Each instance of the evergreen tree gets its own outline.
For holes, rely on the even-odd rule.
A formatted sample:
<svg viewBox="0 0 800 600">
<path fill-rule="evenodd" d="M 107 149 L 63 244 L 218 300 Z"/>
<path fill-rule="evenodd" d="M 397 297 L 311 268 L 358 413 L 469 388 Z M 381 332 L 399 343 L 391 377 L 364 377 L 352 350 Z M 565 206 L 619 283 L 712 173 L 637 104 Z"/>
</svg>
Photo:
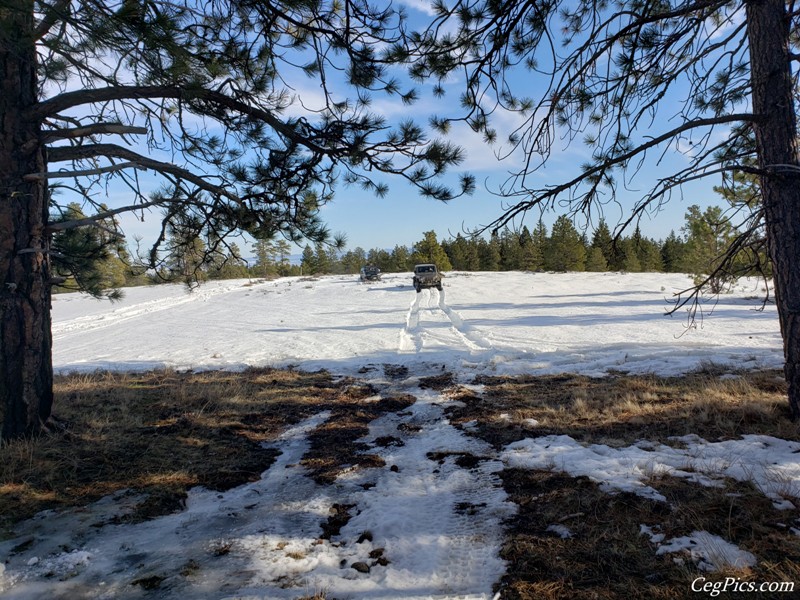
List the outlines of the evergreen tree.
<svg viewBox="0 0 800 600">
<path fill-rule="evenodd" d="M 389 272 L 405 272 L 410 270 L 414 267 L 410 263 L 410 252 L 406 246 L 396 245 L 391 253 L 390 264 L 389 268 L 386 270 Z"/>
<path fill-rule="evenodd" d="M 275 248 L 272 241 L 265 239 L 257 239 L 251 248 L 256 260 L 253 271 L 256 276 L 261 277 L 269 277 L 277 273 L 277 269 L 274 261 L 275 255 Z"/>
<path fill-rule="evenodd" d="M 647 238 L 642 238 L 639 249 L 638 256 L 642 271 L 647 272 L 659 272 L 663 271 L 663 263 L 661 255 L 661 249 L 658 243 L 654 240 Z"/>
<path fill-rule="evenodd" d="M 109 227 L 110 223 L 97 222 L 93 226 L 66 229 L 55 233 L 52 244 L 53 256 L 53 270 L 56 276 L 63 279 L 59 284 L 60 288 L 67 291 L 84 290 L 96 297 L 108 297 L 115 300 L 122 297 L 119 288 L 126 284 L 126 275 L 130 270 L 124 261 L 129 258 L 122 238 Z M 70 203 L 59 216 L 53 218 L 54 223 L 85 219 L 86 217 L 78 203 Z"/>
<path fill-rule="evenodd" d="M 522 263 L 522 247 L 520 233 L 504 227 L 500 235 L 500 267 L 502 271 L 520 270 Z"/>
<path fill-rule="evenodd" d="M 320 209 L 331 200 L 334 181 L 359 185 L 383 196 L 387 185 L 372 178 L 384 173 L 406 179 L 425 196 L 445 201 L 474 186 L 471 176 L 462 176 L 458 192 L 439 184 L 440 175 L 463 158 L 460 150 L 407 120 L 393 127 L 369 110 L 369 97 L 388 93 L 410 104 L 416 97 L 414 90 L 400 85 L 385 63 L 404 58 L 397 45 L 407 30 L 401 11 L 358 0 L 283 1 L 265 2 L 172 0 L 73 2 L 66 0 L 4 0 L 0 5 L 0 241 L 0 277 L 2 281 L 0 321 L 0 404 L 4 405 L 3 440 L 38 432 L 50 416 L 53 400 L 50 301 L 54 232 L 81 228 L 125 212 L 160 217 L 159 234 L 144 257 L 154 271 L 162 271 L 172 243 L 170 231 L 177 225 L 186 239 L 204 239 L 210 230 L 222 238 L 246 232 L 258 237 L 283 236 L 292 241 L 326 241 L 330 235 L 320 218 Z M 323 109 L 298 114 L 302 106 L 286 83 L 299 74 L 316 79 Z M 63 205 L 80 202 L 87 218 L 50 222 L 51 202 L 61 202 L 47 187 L 59 179 L 65 194 Z M 96 195 L 114 180 L 131 193 L 106 211 L 100 210 Z M 138 178 L 136 170 L 147 170 L 148 178 Z"/>
<path fill-rule="evenodd" d="M 520 262 L 521 260 L 520 268 L 527 271 L 537 271 L 544 268 L 544 263 L 543 244 L 536 241 L 526 226 L 523 227 L 520 237 L 521 253 Z M 546 229 L 543 235 L 546 241 Z M 540 224 L 544 227 L 543 223 Z"/>
<path fill-rule="evenodd" d="M 534 230 L 531 235 L 532 246 L 529 253 L 534 257 L 538 257 L 538 263 L 535 270 L 546 269 L 546 256 L 549 240 L 547 228 L 542 218 L 540 217 Z"/>
<path fill-rule="evenodd" d="M 596 248 L 600 250 L 609 269 L 614 270 L 621 270 L 621 265 L 620 254 L 615 247 L 612 235 L 605 220 L 601 218 L 595 231 L 592 238 L 591 247 Z"/>
<path fill-rule="evenodd" d="M 617 252 L 621 259 L 621 271 L 628 272 L 642 272 L 642 267 L 639 258 L 638 246 L 636 242 L 633 238 L 627 237 L 617 240 Z"/>
<path fill-rule="evenodd" d="M 688 270 L 684 258 L 684 248 L 685 244 L 683 240 L 677 236 L 673 229 L 664 241 L 661 247 L 661 255 L 664 272 L 687 272 Z"/>
<path fill-rule="evenodd" d="M 436 265 L 440 271 L 447 271 L 452 270 L 452 266 L 448 257 L 438 240 L 435 231 L 428 231 L 423 234 L 423 239 L 414 245 L 412 253 L 412 262 L 415 264 L 431 263 Z"/>
<path fill-rule="evenodd" d="M 363 266 L 367 264 L 366 252 L 360 247 L 356 247 L 355 249 L 347 252 L 341 257 L 341 263 L 344 273 L 349 274 L 357 274 Z"/>
<path fill-rule="evenodd" d="M 314 254 L 314 262 L 316 269 L 315 274 L 324 274 L 331 273 L 334 267 L 335 258 L 330 253 L 328 246 L 321 242 L 317 242 L 315 245 Z"/>
<path fill-rule="evenodd" d="M 392 258 L 390 253 L 383 249 L 374 248 L 368 252 L 367 259 L 368 264 L 376 266 L 382 271 L 389 271 L 392 267 Z"/>
<path fill-rule="evenodd" d="M 736 228 L 740 233 L 736 240 L 736 251 L 727 253 L 725 259 L 728 263 L 727 269 L 749 275 L 757 274 L 767 278 L 772 277 L 772 264 L 768 254 L 766 231 L 761 217 L 763 210 L 761 198 L 762 192 L 758 178 L 750 172 L 723 173 L 723 185 L 714 187 L 714 191 L 721 195 L 731 208 L 725 213 L 730 213 L 732 219 L 737 219 Z"/>
<path fill-rule="evenodd" d="M 231 242 L 230 244 L 226 244 L 229 249 L 222 263 L 218 268 L 216 274 L 216 278 L 221 279 L 234 279 L 247 278 L 248 272 L 246 261 L 242 258 L 240 249 L 236 243 Z"/>
<path fill-rule="evenodd" d="M 608 266 L 605 258 L 600 248 L 592 245 L 589 249 L 586 261 L 586 271 L 595 272 L 604 272 L 608 270 Z"/>
<path fill-rule="evenodd" d="M 208 256 L 205 243 L 200 237 L 194 234 L 193 228 L 189 226 L 185 227 L 178 223 L 171 228 L 169 243 L 166 248 L 166 258 L 164 264 L 167 281 L 180 280 L 190 287 L 208 278 L 207 272 L 204 266 L 205 261 Z"/>
<path fill-rule="evenodd" d="M 319 268 L 316 255 L 314 251 L 309 244 L 306 244 L 302 252 L 301 265 L 301 270 L 304 275 L 313 275 L 319 272 Z"/>
<path fill-rule="evenodd" d="M 686 215 L 686 224 L 683 229 L 686 235 L 686 239 L 684 259 L 690 273 L 694 275 L 697 285 L 707 285 L 712 293 L 719 294 L 737 279 L 736 271 L 723 259 L 726 252 L 737 233 L 719 206 L 709 206 L 702 214 L 697 204 L 688 208 Z"/>
<path fill-rule="evenodd" d="M 497 236 L 493 235 L 488 241 L 483 238 L 477 238 L 477 246 L 480 271 L 498 271 L 500 268 L 501 255 L 500 254 L 500 245 Z"/>
<path fill-rule="evenodd" d="M 275 254 L 275 258 L 277 265 L 278 274 L 282 276 L 287 276 L 291 274 L 291 265 L 290 261 L 291 251 L 291 243 L 285 239 L 279 239 L 273 243 Z"/>
<path fill-rule="evenodd" d="M 570 220 L 565 215 L 559 216 L 553 226 L 545 254 L 545 269 L 555 271 L 585 271 L 585 265 L 586 251 L 579 234 Z"/>
</svg>

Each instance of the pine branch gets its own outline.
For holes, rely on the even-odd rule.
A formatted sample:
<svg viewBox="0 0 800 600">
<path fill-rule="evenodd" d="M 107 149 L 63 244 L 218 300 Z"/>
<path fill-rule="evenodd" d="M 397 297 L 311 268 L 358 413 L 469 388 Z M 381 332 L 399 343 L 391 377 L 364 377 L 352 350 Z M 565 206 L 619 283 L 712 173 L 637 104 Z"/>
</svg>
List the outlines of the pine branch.
<svg viewBox="0 0 800 600">
<path fill-rule="evenodd" d="M 71 0 L 60 0 L 47 10 L 42 19 L 37 25 L 33 35 L 34 41 L 38 41 L 45 37 L 52 27 L 61 20 L 68 16 Z"/>
<path fill-rule="evenodd" d="M 95 124 L 69 129 L 53 130 L 47 130 L 42 132 L 41 141 L 46 143 L 57 140 L 66 139 L 74 139 L 87 136 L 104 134 L 123 135 L 145 135 L 148 131 L 146 127 L 130 126 L 124 125 L 120 123 L 97 123 Z"/>
<path fill-rule="evenodd" d="M 72 147 L 59 147 L 49 148 L 47 153 L 49 162 L 58 162 L 91 159 L 102 157 L 109 158 L 118 158 L 129 161 L 139 168 L 155 170 L 160 173 L 174 176 L 192 183 L 199 188 L 215 195 L 225 197 L 237 203 L 241 203 L 241 199 L 236 195 L 219 186 L 213 185 L 202 177 L 195 174 L 188 170 L 173 164 L 155 160 L 141 155 L 126 148 L 113 144 L 92 144 Z"/>
<path fill-rule="evenodd" d="M 105 211 L 92 216 L 76 219 L 47 224 L 47 231 L 52 232 L 61 231 L 87 225 L 110 218 L 116 215 L 134 211 L 164 204 L 170 200 L 163 198 L 158 199 Z"/>
<path fill-rule="evenodd" d="M 103 88 L 79 90 L 60 94 L 35 105 L 27 114 L 29 118 L 40 120 L 54 116 L 65 110 L 88 104 L 122 100 L 165 99 L 175 99 L 181 101 L 201 100 L 243 114 L 264 122 L 277 132 L 293 142 L 323 155 L 337 155 L 343 153 L 343 149 L 333 149 L 320 146 L 311 141 L 288 124 L 276 117 L 272 112 L 236 99 L 220 92 L 202 88 L 190 89 L 166 86 L 115 86 Z"/>
</svg>

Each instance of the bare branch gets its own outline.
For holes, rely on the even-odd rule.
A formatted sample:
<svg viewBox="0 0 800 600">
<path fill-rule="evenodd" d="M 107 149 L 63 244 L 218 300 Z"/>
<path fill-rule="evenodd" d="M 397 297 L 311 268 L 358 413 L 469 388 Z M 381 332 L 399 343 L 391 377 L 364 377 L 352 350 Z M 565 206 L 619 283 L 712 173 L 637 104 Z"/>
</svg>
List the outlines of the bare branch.
<svg viewBox="0 0 800 600">
<path fill-rule="evenodd" d="M 140 164 L 132 162 L 125 162 L 91 169 L 68 171 L 44 172 L 26 174 L 22 180 L 29 181 L 47 180 L 51 179 L 79 177 L 96 175 L 118 171 L 131 168 L 145 169 Z"/>
<path fill-rule="evenodd" d="M 69 129 L 57 130 L 49 130 L 42 132 L 41 141 L 45 143 L 62 139 L 72 139 L 94 135 L 102 134 L 131 135 L 147 135 L 148 129 L 144 127 L 124 125 L 120 123 L 97 123 L 91 125 Z"/>
<path fill-rule="evenodd" d="M 70 161 L 102 157 L 111 158 L 118 158 L 130 161 L 140 168 L 153 170 L 164 174 L 168 174 L 191 182 L 199 188 L 218 196 L 222 196 L 240 204 L 241 199 L 236 195 L 219 186 L 210 183 L 202 177 L 176 165 L 155 160 L 141 155 L 126 148 L 113 144 L 92 144 L 72 147 L 57 147 L 48 149 L 48 161 L 53 162 Z"/>
<path fill-rule="evenodd" d="M 55 232 L 93 224 L 98 221 L 107 219 L 118 214 L 134 211 L 164 204 L 170 201 L 164 198 L 159 199 L 127 206 L 102 212 L 95 215 L 79 219 L 58 222 L 49 224 L 46 229 L 49 232 Z"/>
</svg>

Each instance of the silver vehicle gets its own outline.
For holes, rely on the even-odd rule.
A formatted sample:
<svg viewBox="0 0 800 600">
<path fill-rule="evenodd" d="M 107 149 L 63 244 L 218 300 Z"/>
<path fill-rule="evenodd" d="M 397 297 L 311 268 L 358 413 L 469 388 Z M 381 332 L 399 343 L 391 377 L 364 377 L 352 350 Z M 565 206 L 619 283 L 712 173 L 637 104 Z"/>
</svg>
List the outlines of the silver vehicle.
<svg viewBox="0 0 800 600">
<path fill-rule="evenodd" d="M 421 289 L 435 287 L 439 290 L 442 290 L 442 276 L 435 264 L 419 264 L 414 267 L 413 284 L 417 293 L 421 292 Z"/>
</svg>

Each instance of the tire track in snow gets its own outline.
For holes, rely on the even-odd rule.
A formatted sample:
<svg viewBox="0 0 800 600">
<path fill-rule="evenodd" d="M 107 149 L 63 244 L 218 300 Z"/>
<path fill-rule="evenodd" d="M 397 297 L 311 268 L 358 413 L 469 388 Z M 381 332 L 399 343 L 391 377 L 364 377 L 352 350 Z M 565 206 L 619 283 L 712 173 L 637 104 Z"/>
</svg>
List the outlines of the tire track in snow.
<svg viewBox="0 0 800 600">
<path fill-rule="evenodd" d="M 459 314 L 451 309 L 446 303 L 445 298 L 445 290 L 439 291 L 438 307 L 447 317 L 450 321 L 454 330 L 464 338 L 466 345 L 473 346 L 477 350 L 489 350 L 493 349 L 492 343 L 475 330 L 473 327 L 465 323 Z"/>
<path fill-rule="evenodd" d="M 340 539 L 346 544 L 356 539 L 364 531 L 372 532 L 371 546 L 384 548 L 389 564 L 383 567 L 384 590 L 415 590 L 417 594 L 410 595 L 383 593 L 375 597 L 396 598 L 491 598 L 491 588 L 505 570 L 505 563 L 499 557 L 503 536 L 503 522 L 517 510 L 508 500 L 498 474 L 504 468 L 493 449 L 483 441 L 467 436 L 447 421 L 442 405 L 448 402 L 440 393 L 405 388 L 417 397 L 417 402 L 404 411 L 383 416 L 370 424 L 370 434 L 361 441 L 374 444 L 376 439 L 387 436 L 401 440 L 394 446 L 374 450 L 382 456 L 390 468 L 366 471 L 351 483 L 370 483 L 370 488 L 353 496 L 351 501 L 356 503 L 355 515 L 341 531 Z M 477 465 L 471 468 L 457 464 L 459 456 L 481 457 Z M 339 592 L 333 584 L 331 593 Z"/>
<path fill-rule="evenodd" d="M 464 321 L 460 315 L 446 304 L 444 290 L 434 291 L 431 287 L 424 299 L 424 309 L 431 313 L 444 316 L 442 320 L 449 323 L 451 331 L 461 343 L 471 351 L 484 351 L 493 349 L 492 343 Z M 416 294 L 406 315 L 406 323 L 400 334 L 398 353 L 420 353 L 425 345 L 425 336 L 429 334 L 420 325 L 420 309 L 422 302 L 422 292 Z"/>
<path fill-rule="evenodd" d="M 398 353 L 419 353 L 422 349 L 423 345 L 421 337 L 417 332 L 419 325 L 419 315 L 420 293 L 415 293 L 415 296 L 406 315 L 406 322 L 404 327 L 400 333 L 400 340 L 398 348 Z"/>
<path fill-rule="evenodd" d="M 74 318 L 63 322 L 54 323 L 52 327 L 53 339 L 57 340 L 74 331 L 86 332 L 113 326 L 129 320 L 181 306 L 185 304 L 200 301 L 206 301 L 215 296 L 239 290 L 242 286 L 221 286 L 216 288 L 200 291 L 194 290 L 183 295 L 142 302 L 129 306 L 118 308 L 106 314 Z"/>
</svg>

